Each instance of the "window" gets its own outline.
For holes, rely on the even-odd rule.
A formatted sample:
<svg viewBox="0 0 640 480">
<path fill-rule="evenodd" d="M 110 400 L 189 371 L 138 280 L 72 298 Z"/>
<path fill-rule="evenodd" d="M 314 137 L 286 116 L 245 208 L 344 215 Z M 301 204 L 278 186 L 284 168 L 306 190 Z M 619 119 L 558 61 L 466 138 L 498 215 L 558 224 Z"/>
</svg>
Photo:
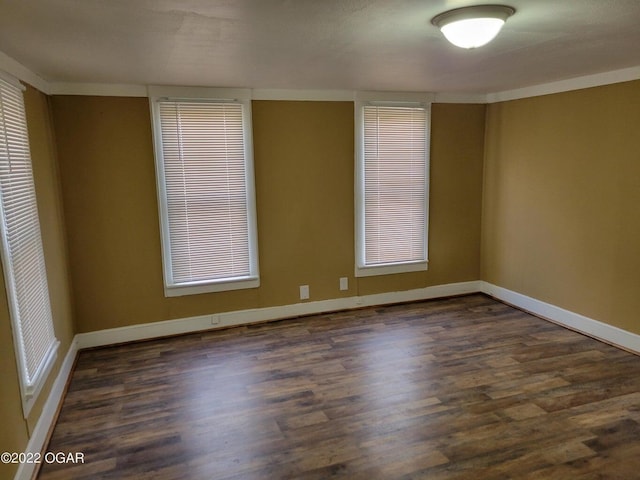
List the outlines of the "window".
<svg viewBox="0 0 640 480">
<path fill-rule="evenodd" d="M 429 140 L 429 116 L 430 104 L 422 99 L 418 101 L 393 99 L 389 101 L 385 100 L 359 98 L 356 105 L 356 276 L 369 276 L 423 270 L 427 270 Z"/>
<path fill-rule="evenodd" d="M 256 224 L 251 132 L 251 105 L 249 99 L 221 98 L 156 96 L 151 99 L 154 128 L 165 285 L 165 296 L 174 296 L 255 287 L 259 286 Z"/>
<path fill-rule="evenodd" d="M 20 380 L 24 414 L 26 418 L 55 361 L 59 343 L 55 337 L 51 310 L 30 153 L 22 87 L 18 81 L 4 76 L 0 77 L 0 234 L 2 241 L 1 253 Z"/>
</svg>

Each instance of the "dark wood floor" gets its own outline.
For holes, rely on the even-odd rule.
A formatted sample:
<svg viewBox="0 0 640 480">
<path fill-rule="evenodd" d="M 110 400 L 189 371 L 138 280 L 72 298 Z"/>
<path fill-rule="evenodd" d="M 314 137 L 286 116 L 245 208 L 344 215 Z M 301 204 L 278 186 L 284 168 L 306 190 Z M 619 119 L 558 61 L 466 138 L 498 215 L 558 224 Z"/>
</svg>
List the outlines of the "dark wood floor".
<svg viewBox="0 0 640 480">
<path fill-rule="evenodd" d="M 39 479 L 323 479 L 337 477 L 352 479 L 546 479 L 640 479 L 640 358 L 479 295 L 322 315 L 81 352 L 48 451 L 84 452 L 85 464 L 44 464 Z"/>
</svg>

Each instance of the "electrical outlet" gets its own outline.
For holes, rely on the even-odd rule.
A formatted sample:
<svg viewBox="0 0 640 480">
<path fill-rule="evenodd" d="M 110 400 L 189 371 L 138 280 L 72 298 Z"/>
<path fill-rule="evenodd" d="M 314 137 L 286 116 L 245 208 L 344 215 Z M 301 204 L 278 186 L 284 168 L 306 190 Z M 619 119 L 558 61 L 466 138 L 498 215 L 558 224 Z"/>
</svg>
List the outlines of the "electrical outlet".
<svg viewBox="0 0 640 480">
<path fill-rule="evenodd" d="M 308 285 L 302 285 L 298 288 L 300 288 L 300 298 L 301 300 L 305 300 L 310 298 L 309 287 Z"/>
<path fill-rule="evenodd" d="M 348 277 L 341 277 L 340 280 L 340 290 L 345 291 L 343 290 L 348 290 L 349 286 L 348 285 Z"/>
<path fill-rule="evenodd" d="M 220 316 L 218 315 L 211 315 L 210 317 L 211 321 L 211 325 L 219 325 L 220 323 Z"/>
</svg>

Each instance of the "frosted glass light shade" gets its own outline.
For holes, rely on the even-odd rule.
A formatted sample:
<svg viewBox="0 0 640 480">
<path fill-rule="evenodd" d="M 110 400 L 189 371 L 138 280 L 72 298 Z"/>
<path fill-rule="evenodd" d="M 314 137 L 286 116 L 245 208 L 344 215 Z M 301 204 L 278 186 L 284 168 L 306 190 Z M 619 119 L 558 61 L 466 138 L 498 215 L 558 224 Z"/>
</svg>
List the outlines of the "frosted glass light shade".
<svg viewBox="0 0 640 480">
<path fill-rule="evenodd" d="M 440 29 L 449 42 L 459 47 L 468 49 L 480 47 L 487 44 L 496 37 L 504 24 L 504 20 L 492 18 L 479 18 L 475 19 L 467 19 L 449 23 Z"/>
<path fill-rule="evenodd" d="M 451 43 L 459 47 L 468 49 L 480 47 L 487 44 L 497 36 L 508 17 L 514 14 L 516 10 L 511 7 L 499 5 L 480 5 L 455 9 L 438 15 L 432 19 L 432 23 L 437 26 Z"/>
</svg>

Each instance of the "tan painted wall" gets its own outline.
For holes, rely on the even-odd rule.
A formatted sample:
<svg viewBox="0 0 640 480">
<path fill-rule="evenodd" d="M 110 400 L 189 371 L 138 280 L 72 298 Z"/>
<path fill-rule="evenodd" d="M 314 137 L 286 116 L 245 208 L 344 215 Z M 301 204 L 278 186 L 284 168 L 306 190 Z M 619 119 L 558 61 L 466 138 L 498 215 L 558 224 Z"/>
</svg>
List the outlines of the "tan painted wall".
<svg viewBox="0 0 640 480">
<path fill-rule="evenodd" d="M 63 359 L 70 346 L 74 332 L 70 283 L 67 268 L 67 254 L 54 140 L 48 98 L 30 86 L 25 93 L 25 102 L 32 160 L 42 233 L 45 258 L 49 283 L 52 311 L 56 336 L 61 343 L 56 364 L 39 398 L 26 421 L 23 417 L 15 356 L 10 325 L 9 309 L 5 292 L 4 277 L 0 274 L 0 368 L 2 383 L 0 396 L 0 451 L 25 451 L 29 437 L 35 426 Z M 0 478 L 12 478 L 18 466 L 0 464 Z"/>
<path fill-rule="evenodd" d="M 640 134 L 640 81 L 583 90 L 489 105 L 487 119 L 482 248 L 482 276 L 483 280 L 639 334 L 640 288 Z"/>
<path fill-rule="evenodd" d="M 425 273 L 354 279 L 353 195 L 353 102 L 311 102 L 253 101 L 253 122 L 261 286 L 257 289 L 167 298 L 163 297 L 159 233 L 149 108 L 147 99 L 61 96 L 52 98 L 66 216 L 79 332 L 83 332 L 217 312 L 298 303 L 298 285 L 310 285 L 311 301 L 409 289 L 438 284 L 478 279 L 483 146 L 485 107 L 474 105 L 434 105 L 433 118 L 430 247 L 430 270 Z M 349 276 L 350 290 L 340 292 L 338 278 Z"/>
<path fill-rule="evenodd" d="M 640 334 L 637 314 L 640 302 L 640 139 L 636 132 L 640 120 L 640 81 L 491 105 L 433 105 L 429 249 L 429 272 L 355 279 L 353 275 L 353 103 L 256 101 L 253 106 L 261 281 L 259 289 L 171 298 L 163 296 L 154 168 L 148 103 L 146 99 L 68 96 L 49 99 L 30 87 L 25 94 L 33 161 L 57 337 L 62 341 L 58 363 L 30 419 L 23 420 L 4 284 L 0 276 L 0 371 L 4 385 L 0 392 L 0 450 L 19 451 L 24 449 L 74 331 L 73 313 L 80 332 L 230 310 L 297 303 L 299 284 L 310 284 L 312 300 L 388 292 L 479 278 Z M 15 466 L 0 465 L 0 478 L 12 478 Z M 338 277 L 349 276 L 350 291 L 338 291 Z M 76 289 L 71 296 L 69 272 Z M 59 187 L 57 156 L 63 185 Z"/>
</svg>

